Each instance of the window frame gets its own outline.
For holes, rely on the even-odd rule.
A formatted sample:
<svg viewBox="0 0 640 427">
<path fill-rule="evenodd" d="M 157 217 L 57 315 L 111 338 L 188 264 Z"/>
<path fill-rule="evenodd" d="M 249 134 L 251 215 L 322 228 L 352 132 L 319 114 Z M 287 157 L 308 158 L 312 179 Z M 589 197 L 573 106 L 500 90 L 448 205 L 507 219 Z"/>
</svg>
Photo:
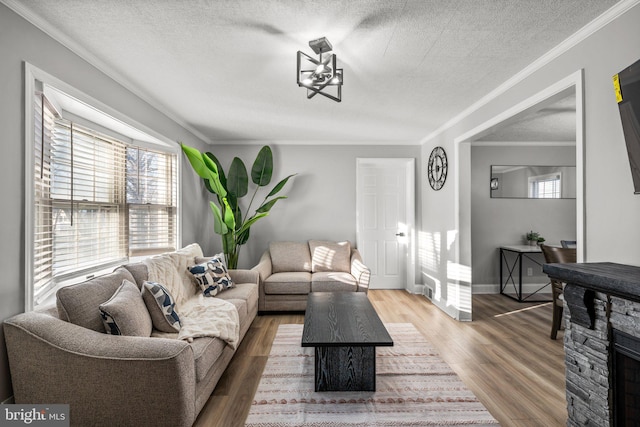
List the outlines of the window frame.
<svg viewBox="0 0 640 427">
<path fill-rule="evenodd" d="M 528 177 L 528 190 L 529 198 L 542 199 L 562 199 L 562 172 L 553 172 L 555 173 Z M 540 182 L 557 181 L 557 197 L 538 197 L 540 193 L 536 193 Z"/>
<path fill-rule="evenodd" d="M 45 86 L 54 88 L 76 101 L 78 106 L 84 106 L 90 119 L 74 112 L 69 114 L 71 119 L 102 133 L 119 138 L 138 147 L 175 154 L 177 158 L 176 165 L 176 246 L 182 247 L 182 199 L 181 195 L 182 165 L 180 158 L 180 148 L 177 143 L 129 117 L 29 63 L 24 61 L 24 112 L 25 169 L 24 204 L 24 250 L 25 262 L 24 266 L 25 282 L 25 312 L 32 311 L 35 307 L 47 302 L 59 287 L 71 284 L 63 282 L 44 295 L 36 303 L 34 285 L 34 176 L 35 170 L 34 155 L 35 134 L 34 130 L 35 122 L 33 114 L 35 106 L 33 94 L 38 90 L 44 90 Z M 112 269 L 88 272 L 87 278 L 107 273 Z M 99 117 L 104 123 L 97 123 L 94 117 Z M 119 129 L 115 130 L 109 126 L 110 122 Z M 124 133 L 131 133 L 131 138 Z"/>
</svg>

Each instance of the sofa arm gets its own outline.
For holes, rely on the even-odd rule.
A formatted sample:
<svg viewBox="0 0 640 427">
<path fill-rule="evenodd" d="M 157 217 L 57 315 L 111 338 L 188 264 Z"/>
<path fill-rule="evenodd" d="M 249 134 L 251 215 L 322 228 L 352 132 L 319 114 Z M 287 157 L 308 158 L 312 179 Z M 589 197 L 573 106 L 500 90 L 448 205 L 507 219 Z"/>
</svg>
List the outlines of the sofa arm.
<svg viewBox="0 0 640 427">
<path fill-rule="evenodd" d="M 272 263 L 269 251 L 265 251 L 262 255 L 257 265 L 252 268 L 253 271 L 257 271 L 259 274 L 260 283 L 264 282 L 268 277 L 272 275 Z"/>
<path fill-rule="evenodd" d="M 15 401 L 17 403 L 64 403 L 70 405 L 70 417 L 74 425 L 146 425 L 191 426 L 195 419 L 195 371 L 193 351 L 186 342 L 171 339 L 117 336 L 104 334 L 69 323 L 43 313 L 31 312 L 12 317 L 4 322 L 4 330 Z"/>
<path fill-rule="evenodd" d="M 252 283 L 259 284 L 259 274 L 256 270 L 238 269 L 233 270 L 229 270 L 229 274 L 231 278 L 234 283 Z"/>
<path fill-rule="evenodd" d="M 358 292 L 368 292 L 369 284 L 371 275 L 370 270 L 363 262 L 360 254 L 358 250 L 354 248 L 351 252 L 351 273 L 355 278 L 357 282 L 358 286 Z"/>
</svg>

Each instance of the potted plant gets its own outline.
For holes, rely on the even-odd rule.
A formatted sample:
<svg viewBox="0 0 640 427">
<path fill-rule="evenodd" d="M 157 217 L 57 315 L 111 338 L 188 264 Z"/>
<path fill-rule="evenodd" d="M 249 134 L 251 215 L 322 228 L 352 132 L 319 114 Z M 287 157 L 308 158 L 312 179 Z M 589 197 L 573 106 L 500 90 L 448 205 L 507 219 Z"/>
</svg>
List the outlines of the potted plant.
<svg viewBox="0 0 640 427">
<path fill-rule="evenodd" d="M 262 147 L 253 163 L 251 171 L 251 180 L 256 185 L 247 208 L 243 212 L 238 200 L 249 193 L 247 169 L 241 159 L 234 157 L 227 175 L 216 157 L 211 152 L 202 153 L 195 148 L 187 146 L 181 143 L 181 147 L 188 159 L 193 169 L 204 181 L 206 189 L 216 195 L 217 204 L 210 200 L 210 205 L 214 218 L 214 231 L 221 236 L 224 255 L 229 269 L 237 268 L 240 246 L 246 243 L 249 239 L 251 226 L 260 219 L 268 215 L 270 210 L 278 200 L 288 198 L 284 196 L 276 196 L 294 174 L 286 177 L 275 185 L 251 215 L 251 207 L 259 189 L 270 184 L 273 172 L 273 155 L 269 146 Z"/>
<path fill-rule="evenodd" d="M 530 246 L 534 246 L 537 245 L 540 238 L 540 234 L 538 232 L 530 231 L 531 232 L 527 232 L 525 237 L 527 241 Z"/>
</svg>

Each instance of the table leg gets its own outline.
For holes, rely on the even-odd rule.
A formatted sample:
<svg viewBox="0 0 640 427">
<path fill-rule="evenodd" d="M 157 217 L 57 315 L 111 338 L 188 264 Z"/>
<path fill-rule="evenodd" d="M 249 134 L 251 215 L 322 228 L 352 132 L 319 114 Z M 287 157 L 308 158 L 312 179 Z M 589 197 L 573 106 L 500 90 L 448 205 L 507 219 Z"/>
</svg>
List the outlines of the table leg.
<svg viewBox="0 0 640 427">
<path fill-rule="evenodd" d="M 504 255 L 503 250 L 504 249 L 500 248 L 500 263 L 499 267 L 500 273 L 500 293 L 503 294 L 506 286 L 505 282 L 503 286 L 503 269 Z"/>
<path fill-rule="evenodd" d="M 315 391 L 375 391 L 375 354 L 375 346 L 337 347 L 315 347 Z"/>
<path fill-rule="evenodd" d="M 519 302 L 522 302 L 523 293 L 522 292 L 522 254 L 518 254 L 519 262 L 519 292 L 517 296 Z"/>
</svg>

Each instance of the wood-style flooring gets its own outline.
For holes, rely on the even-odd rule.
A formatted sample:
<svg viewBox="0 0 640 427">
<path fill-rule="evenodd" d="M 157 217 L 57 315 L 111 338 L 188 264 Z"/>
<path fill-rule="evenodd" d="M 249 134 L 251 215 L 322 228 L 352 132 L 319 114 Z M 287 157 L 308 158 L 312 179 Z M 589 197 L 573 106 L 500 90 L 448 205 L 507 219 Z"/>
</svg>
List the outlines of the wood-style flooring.
<svg viewBox="0 0 640 427">
<path fill-rule="evenodd" d="M 519 303 L 501 295 L 479 295 L 473 297 L 473 322 L 457 322 L 444 313 L 424 297 L 397 290 L 376 290 L 368 292 L 369 298 L 384 322 L 411 323 L 433 344 L 462 380 L 476 395 L 502 426 L 565 426 L 567 417 L 565 391 L 563 331 L 559 332 L 556 342 L 549 338 L 551 323 L 551 303 Z M 279 324 L 303 323 L 303 314 L 270 314 L 257 316 L 233 359 L 195 423 L 199 427 L 220 427 L 243 426 Z"/>
</svg>

